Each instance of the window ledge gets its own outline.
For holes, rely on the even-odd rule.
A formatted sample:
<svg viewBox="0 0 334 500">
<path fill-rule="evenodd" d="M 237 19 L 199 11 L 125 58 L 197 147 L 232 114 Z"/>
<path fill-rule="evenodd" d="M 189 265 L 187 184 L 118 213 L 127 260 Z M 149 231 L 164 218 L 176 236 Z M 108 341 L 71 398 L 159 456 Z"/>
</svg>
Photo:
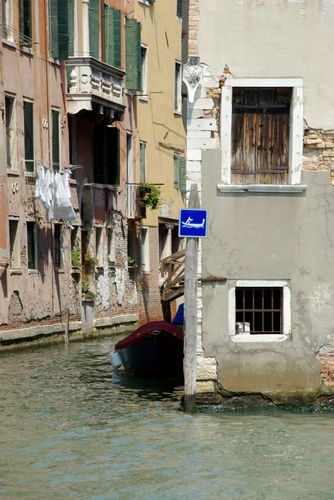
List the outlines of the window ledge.
<svg viewBox="0 0 334 500">
<path fill-rule="evenodd" d="M 35 179 L 36 177 L 36 173 L 34 172 L 29 172 L 25 171 L 24 174 L 24 176 L 30 178 Z"/>
<path fill-rule="evenodd" d="M 182 112 L 178 110 L 174 110 L 174 115 L 179 116 L 177 117 L 181 117 L 182 116 Z"/>
<path fill-rule="evenodd" d="M 23 46 L 20 47 L 21 52 L 22 52 L 30 56 L 33 56 L 33 52 L 32 48 Z"/>
<path fill-rule="evenodd" d="M 139 100 L 143 102 L 147 102 L 149 101 L 148 96 L 147 94 L 143 95 L 138 95 Z"/>
<path fill-rule="evenodd" d="M 283 193 L 287 194 L 300 193 L 304 193 L 307 189 L 307 185 L 273 185 L 267 184 L 239 185 L 217 184 L 217 190 L 222 193 Z"/>
<path fill-rule="evenodd" d="M 143 5 L 148 6 L 148 7 L 153 5 L 153 3 L 147 0 L 139 0 L 139 3 Z"/>
<path fill-rule="evenodd" d="M 10 269 L 10 274 L 13 275 L 22 275 L 22 270 L 20 269 L 16 269 L 12 268 L 14 269 Z"/>
<path fill-rule="evenodd" d="M 13 169 L 7 168 L 7 175 L 10 176 L 14 176 L 18 177 L 20 175 L 19 171 Z"/>
<path fill-rule="evenodd" d="M 37 275 L 38 274 L 38 270 L 36 269 L 28 269 L 28 274 L 31 275 L 29 274 L 33 275 Z"/>
<path fill-rule="evenodd" d="M 3 45 L 16 49 L 16 45 L 14 40 L 10 40 L 5 38 L 2 38 Z"/>
<path fill-rule="evenodd" d="M 263 334 L 256 335 L 252 334 L 237 334 L 239 335 L 235 335 L 231 336 L 231 340 L 236 343 L 245 343 L 278 342 L 283 342 L 289 339 L 289 336 L 286 334 L 277 335 L 277 334 Z"/>
</svg>

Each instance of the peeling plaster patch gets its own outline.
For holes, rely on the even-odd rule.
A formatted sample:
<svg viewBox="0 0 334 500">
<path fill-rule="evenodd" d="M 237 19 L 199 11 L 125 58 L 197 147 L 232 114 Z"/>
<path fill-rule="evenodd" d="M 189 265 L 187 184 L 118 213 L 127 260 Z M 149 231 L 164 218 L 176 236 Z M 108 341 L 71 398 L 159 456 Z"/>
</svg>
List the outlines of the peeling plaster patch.
<svg viewBox="0 0 334 500">
<path fill-rule="evenodd" d="M 117 301 L 120 306 L 122 305 L 125 293 L 125 273 L 124 269 L 118 268 L 117 267 L 115 274 L 115 280 L 117 295 Z"/>
<path fill-rule="evenodd" d="M 111 301 L 109 280 L 107 275 L 102 275 L 100 276 L 99 276 L 97 285 L 98 287 L 98 294 L 100 301 L 101 306 L 104 310 L 108 310 L 110 306 Z"/>
<path fill-rule="evenodd" d="M 334 387 L 334 335 L 328 335 L 329 343 L 327 344 L 323 344 L 319 349 L 317 353 L 317 359 L 319 359 L 321 364 L 321 377 L 326 386 L 330 387 Z"/>
</svg>

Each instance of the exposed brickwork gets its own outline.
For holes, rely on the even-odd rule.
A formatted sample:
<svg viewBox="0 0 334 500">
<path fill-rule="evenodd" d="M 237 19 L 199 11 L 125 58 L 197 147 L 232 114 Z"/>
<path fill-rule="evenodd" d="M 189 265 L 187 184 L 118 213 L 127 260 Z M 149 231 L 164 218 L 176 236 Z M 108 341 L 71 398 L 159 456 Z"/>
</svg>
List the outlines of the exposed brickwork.
<svg viewBox="0 0 334 500">
<path fill-rule="evenodd" d="M 304 141 L 304 148 L 303 169 L 308 170 L 322 170 L 330 172 L 332 185 L 334 185 L 334 130 L 310 129 L 309 128 L 305 130 Z"/>
<path fill-rule="evenodd" d="M 188 54 L 190 57 L 194 56 L 198 56 L 198 39 L 197 41 L 198 36 L 199 22 L 200 16 L 199 9 L 198 0 L 189 0 L 189 7 L 188 30 Z"/>
</svg>

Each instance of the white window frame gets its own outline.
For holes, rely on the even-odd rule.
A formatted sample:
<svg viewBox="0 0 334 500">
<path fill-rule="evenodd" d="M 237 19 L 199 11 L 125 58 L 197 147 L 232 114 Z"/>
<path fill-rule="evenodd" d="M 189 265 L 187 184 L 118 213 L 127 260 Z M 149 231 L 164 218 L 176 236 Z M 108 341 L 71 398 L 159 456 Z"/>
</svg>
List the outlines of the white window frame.
<svg viewBox="0 0 334 500">
<path fill-rule="evenodd" d="M 2 19 L 3 24 L 1 28 L 2 30 L 2 39 L 6 42 L 15 43 L 14 34 L 14 0 L 2 0 L 2 11 L 5 11 L 5 19 Z"/>
<path fill-rule="evenodd" d="M 174 80 L 175 78 L 174 85 L 174 113 L 179 114 L 181 114 L 182 108 L 182 96 L 181 92 L 182 88 L 182 65 L 180 61 L 175 61 L 175 66 L 174 73 L 175 71 Z"/>
<path fill-rule="evenodd" d="M 291 337 L 291 299 L 290 282 L 286 280 L 229 280 L 228 299 L 228 323 L 230 339 L 234 342 L 281 342 L 287 340 Z M 270 288 L 275 287 L 283 288 L 283 334 L 263 334 L 259 335 L 243 333 L 244 334 L 236 334 L 236 307 L 235 292 L 237 287 L 248 287 L 252 288 L 259 287 L 266 287 Z"/>
<path fill-rule="evenodd" d="M 289 148 L 289 185 L 300 185 L 303 153 L 303 80 L 299 78 L 227 78 L 222 88 L 221 99 L 221 130 L 222 158 L 221 176 L 223 184 L 231 185 L 232 133 L 232 113 L 233 87 L 264 88 L 276 88 L 285 87 L 292 88 L 292 95 L 290 109 L 290 125 Z M 219 190 L 223 186 L 218 186 Z"/>
<path fill-rule="evenodd" d="M 11 94 L 5 93 L 5 107 L 6 108 L 6 100 L 12 100 L 12 110 L 10 119 L 10 123 L 7 123 L 7 108 L 5 110 L 6 122 L 6 163 L 7 169 L 13 170 L 17 170 L 17 132 L 16 109 L 16 96 Z M 9 148 L 9 154 L 7 153 Z"/>
<path fill-rule="evenodd" d="M 141 44 L 141 68 L 142 86 L 142 90 L 139 96 L 141 100 L 147 101 L 148 99 L 148 87 L 147 83 L 148 73 L 148 46 L 144 44 Z"/>
<path fill-rule="evenodd" d="M 141 230 L 140 238 L 141 246 L 141 268 L 144 273 L 149 273 L 150 271 L 150 255 L 149 240 L 150 236 L 148 227 L 142 227 Z"/>
</svg>

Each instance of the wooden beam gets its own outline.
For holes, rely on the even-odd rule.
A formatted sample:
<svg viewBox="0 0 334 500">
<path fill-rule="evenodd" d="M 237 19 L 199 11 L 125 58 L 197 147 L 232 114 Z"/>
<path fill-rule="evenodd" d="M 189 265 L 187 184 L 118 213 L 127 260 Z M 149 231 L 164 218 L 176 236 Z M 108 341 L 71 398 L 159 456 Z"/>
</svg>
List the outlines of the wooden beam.
<svg viewBox="0 0 334 500">
<path fill-rule="evenodd" d="M 196 410 L 196 378 L 197 356 L 197 284 L 198 262 L 198 238 L 187 238 L 186 246 L 185 269 L 185 285 L 184 289 L 185 301 L 185 317 L 184 364 L 184 408 L 185 412 L 192 412 Z M 192 184 L 189 199 L 188 208 L 200 208 L 198 189 L 196 184 Z"/>
</svg>

